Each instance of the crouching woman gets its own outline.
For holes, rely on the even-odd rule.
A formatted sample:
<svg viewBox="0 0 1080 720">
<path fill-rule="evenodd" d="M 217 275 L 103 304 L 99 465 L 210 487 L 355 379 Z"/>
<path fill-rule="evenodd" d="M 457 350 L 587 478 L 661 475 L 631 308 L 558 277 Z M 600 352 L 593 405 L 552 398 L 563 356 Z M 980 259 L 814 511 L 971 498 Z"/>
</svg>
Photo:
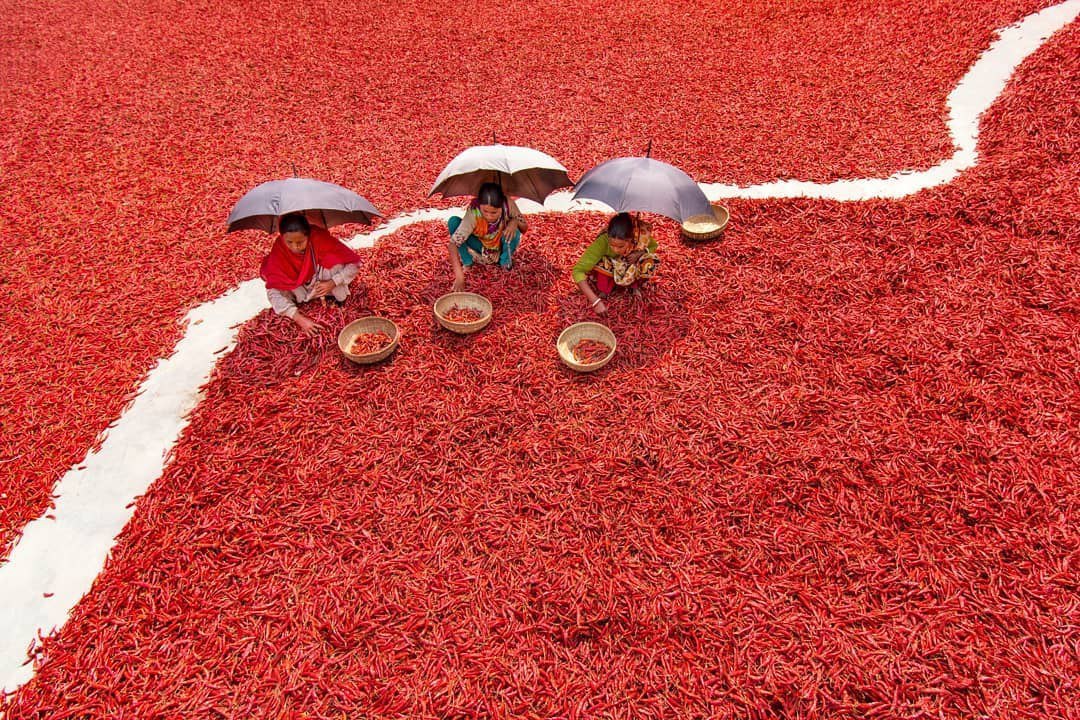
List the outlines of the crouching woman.
<svg viewBox="0 0 1080 720">
<path fill-rule="evenodd" d="M 302 214 L 290 214 L 280 218 L 279 233 L 269 253 L 262 262 L 260 274 L 266 285 L 268 298 L 274 311 L 293 320 L 307 336 L 312 336 L 325 327 L 303 314 L 298 305 L 321 298 L 330 298 L 340 305 L 350 294 L 349 285 L 358 273 L 360 257 L 321 226 L 312 226 Z"/>
</svg>

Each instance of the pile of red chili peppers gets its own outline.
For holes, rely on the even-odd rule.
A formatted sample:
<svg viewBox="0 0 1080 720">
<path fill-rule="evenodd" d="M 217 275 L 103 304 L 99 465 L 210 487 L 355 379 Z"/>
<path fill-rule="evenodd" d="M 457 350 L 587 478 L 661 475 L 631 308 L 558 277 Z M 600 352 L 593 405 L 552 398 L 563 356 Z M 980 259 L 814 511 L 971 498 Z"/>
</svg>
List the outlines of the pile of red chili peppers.
<svg viewBox="0 0 1080 720">
<path fill-rule="evenodd" d="M 52 487 L 121 412 L 142 377 L 177 345 L 185 312 L 255 275 L 269 238 L 258 232 L 223 235 L 224 216 L 245 191 L 264 181 L 296 173 L 344 184 L 392 215 L 425 205 L 431 182 L 449 159 L 469 145 L 498 141 L 535 147 L 560 158 L 575 179 L 602 159 L 641 153 L 652 138 L 654 155 L 703 180 L 743 184 L 793 177 L 812 180 L 890 175 L 901 168 L 927 168 L 953 152 L 944 120 L 944 99 L 1000 28 L 1048 4 L 1050 0 L 1004 0 L 993 3 L 899 1 L 869 6 L 776 7 L 764 2 L 735 0 L 718 12 L 711 7 L 642 6 L 603 0 L 584 8 L 506 0 L 500 7 L 516 24 L 457 23 L 456 40 L 443 31 L 461 8 L 369 1 L 367 22 L 357 23 L 352 8 L 323 0 L 294 4 L 272 1 L 255 12 L 245 4 L 137 5 L 49 0 L 7 10 L 0 34 L 6 62 L 0 67 L 1 153 L 5 196 L 0 211 L 6 258 L 0 282 L 12 298 L 0 312 L 0 395 L 5 416 L 0 441 L 0 555 L 27 522 L 47 511 Z M 479 66 L 494 87 L 515 89 L 493 128 L 477 126 L 471 78 Z M 74 338 L 81 349 L 77 362 L 55 357 L 56 337 Z M 617 123 L 597 127 L 619 98 L 627 98 Z M 297 27 L 316 27 L 316 40 L 294 42 Z M 634 53 L 611 52 L 619 44 L 633 43 Z M 546 37 L 543 56 L 535 52 L 536 37 Z"/>
<path fill-rule="evenodd" d="M 611 349 L 610 346 L 596 340 L 583 339 L 576 343 L 572 349 L 573 358 L 581 363 L 589 364 L 597 362 L 607 356 Z"/>
<path fill-rule="evenodd" d="M 616 295 L 608 305 L 620 352 L 600 372 L 580 376 L 561 365 L 553 341 L 568 324 L 593 318 L 568 269 L 605 220 L 601 215 L 534 215 L 512 270 L 472 269 L 467 287 L 494 302 L 493 323 L 471 337 L 442 330 L 430 309 L 451 283 L 442 223 L 408 226 L 365 251 L 359 291 L 342 308 L 314 305 L 310 315 L 331 329 L 313 341 L 268 311 L 242 328 L 237 349 L 222 360 L 165 474 L 140 501 L 105 570 L 62 631 L 35 652 L 36 678 L 0 703 L 5 718 L 164 717 L 295 718 L 400 717 L 1060 718 L 1080 714 L 1077 682 L 1078 330 L 1078 171 L 1075 90 L 1080 74 L 1080 29 L 1073 23 L 1026 62 L 982 121 L 979 165 L 946 186 L 895 202 L 735 201 L 724 241 L 690 246 L 658 219 L 662 270 L 641 299 Z M 144 16 L 125 6 L 15 8 L 1 31 L 6 201 L 0 212 L 8 259 L 0 284 L 18 291 L 1 312 L 0 543 L 46 509 L 52 485 L 121 411 L 142 375 L 180 338 L 183 312 L 253 275 L 268 237 L 222 234 L 224 211 L 245 189 L 303 162 L 302 173 L 349 185 L 389 210 L 414 208 L 447 158 L 490 137 L 476 128 L 467 69 L 498 48 L 497 86 L 517 89 L 498 140 L 539 147 L 561 158 L 574 175 L 605 157 L 641 153 L 645 139 L 698 179 L 725 182 L 872 176 L 931 165 L 952 153 L 943 121 L 944 98 L 998 29 L 1047 3 L 860 6 L 738 3 L 720 13 L 682 6 L 508 6 L 514 27 L 441 29 L 449 8 L 372 4 L 369 24 L 331 3 L 170 6 Z M 343 325 L 368 312 L 392 318 L 401 330 L 400 349 L 385 363 L 361 367 L 343 358 L 334 341 Z M 544 33 L 552 55 L 542 58 L 516 35 Z M 54 354 L 56 337 L 78 340 L 81 357 Z M 635 99 L 604 132 L 612 97 Z M 320 27 L 318 43 L 295 43 L 294 27 Z M 621 42 L 640 48 L 630 55 L 605 50 Z"/>
<path fill-rule="evenodd" d="M 482 319 L 484 315 L 480 310 L 454 305 L 443 316 L 448 320 L 455 322 L 467 323 L 476 322 Z"/>
<path fill-rule="evenodd" d="M 373 353 L 386 347 L 393 341 L 385 332 L 363 332 L 356 335 L 353 339 L 349 347 L 349 352 L 355 355 L 364 355 Z"/>
</svg>

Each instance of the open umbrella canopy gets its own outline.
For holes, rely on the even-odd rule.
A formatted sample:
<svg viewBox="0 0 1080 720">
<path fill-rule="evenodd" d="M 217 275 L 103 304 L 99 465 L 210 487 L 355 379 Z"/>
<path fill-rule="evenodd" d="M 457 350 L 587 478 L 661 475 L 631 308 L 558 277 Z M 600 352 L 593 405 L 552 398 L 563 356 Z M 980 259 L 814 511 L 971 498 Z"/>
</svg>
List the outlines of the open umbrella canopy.
<svg viewBox="0 0 1080 720">
<path fill-rule="evenodd" d="M 676 220 L 681 223 L 691 216 L 713 213 L 713 209 L 701 188 L 690 176 L 672 165 L 646 157 L 624 157 L 606 161 L 588 171 L 576 185 L 574 199 L 592 199 L 603 203 L 618 212 L 640 211 L 657 213 Z"/>
<path fill-rule="evenodd" d="M 246 193 L 234 206 L 228 217 L 228 232 L 247 229 L 259 229 L 274 233 L 279 217 L 294 212 L 317 211 L 327 227 L 347 223 L 371 224 L 374 216 L 384 216 L 370 202 L 363 197 L 343 187 L 330 183 L 307 178 L 291 178 L 263 183 Z"/>
<path fill-rule="evenodd" d="M 554 189 L 573 186 L 565 168 L 556 160 L 543 152 L 525 147 L 494 144 L 468 148 L 453 158 L 439 175 L 429 193 L 429 197 L 439 192 L 445 197 L 468 195 L 476 195 L 481 185 L 486 182 L 498 183 L 507 195 L 529 199 L 541 204 Z"/>
</svg>

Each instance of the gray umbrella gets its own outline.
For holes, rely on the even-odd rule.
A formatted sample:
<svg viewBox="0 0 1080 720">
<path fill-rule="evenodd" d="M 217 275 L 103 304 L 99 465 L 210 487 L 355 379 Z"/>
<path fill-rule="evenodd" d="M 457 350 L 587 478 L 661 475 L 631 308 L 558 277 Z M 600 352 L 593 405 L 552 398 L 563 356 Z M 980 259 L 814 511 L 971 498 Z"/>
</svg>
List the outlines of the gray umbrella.
<svg viewBox="0 0 1080 720">
<path fill-rule="evenodd" d="M 347 223 L 371 224 L 373 217 L 383 215 L 370 202 L 363 197 L 345 188 L 331 183 L 305 178 L 290 178 L 266 182 L 252 189 L 237 202 L 228 216 L 228 232 L 247 229 L 259 229 L 273 233 L 280 216 L 293 212 L 318 211 L 326 227 Z"/>
<path fill-rule="evenodd" d="M 591 169 L 578 181 L 573 198 L 597 200 L 613 208 L 616 212 L 635 211 L 653 212 L 672 218 L 681 223 L 691 216 L 704 214 L 711 215 L 714 211 L 708 199 L 695 181 L 685 173 L 672 165 L 646 157 L 625 157 L 609 160 Z"/>
<path fill-rule="evenodd" d="M 453 158 L 439 175 L 429 193 L 429 197 L 440 191 L 444 197 L 468 195 L 475 195 L 484 182 L 493 182 L 499 184 L 507 195 L 529 199 L 541 204 L 554 189 L 573 185 L 564 167 L 556 160 L 547 154 L 527 147 L 494 144 L 468 148 Z"/>
</svg>

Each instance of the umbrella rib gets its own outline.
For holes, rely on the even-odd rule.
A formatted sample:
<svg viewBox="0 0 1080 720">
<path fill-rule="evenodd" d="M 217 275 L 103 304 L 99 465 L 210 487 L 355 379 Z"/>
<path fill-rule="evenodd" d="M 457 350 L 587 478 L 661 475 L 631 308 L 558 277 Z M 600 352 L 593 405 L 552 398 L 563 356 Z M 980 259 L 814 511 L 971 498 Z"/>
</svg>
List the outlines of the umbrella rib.
<svg viewBox="0 0 1080 720">
<path fill-rule="evenodd" d="M 627 179 L 623 189 L 623 193 L 621 205 L 626 205 L 626 198 L 628 191 L 628 189 L 633 179 L 634 168 L 627 174 Z M 620 208 L 616 212 L 623 212 L 624 210 Z"/>
<path fill-rule="evenodd" d="M 453 158 L 440 172 L 428 193 L 429 197 L 440 192 L 446 197 L 475 194 L 475 189 L 463 192 L 463 188 L 473 188 L 486 181 L 493 182 L 500 185 L 506 195 L 526 198 L 542 204 L 544 198 L 555 187 L 575 186 L 567 174 L 566 168 L 553 157 L 532 148 L 497 144 L 489 146 L 474 146 L 463 151 Z M 556 185 L 547 174 L 553 172 L 560 172 L 566 177 Z"/>
</svg>

